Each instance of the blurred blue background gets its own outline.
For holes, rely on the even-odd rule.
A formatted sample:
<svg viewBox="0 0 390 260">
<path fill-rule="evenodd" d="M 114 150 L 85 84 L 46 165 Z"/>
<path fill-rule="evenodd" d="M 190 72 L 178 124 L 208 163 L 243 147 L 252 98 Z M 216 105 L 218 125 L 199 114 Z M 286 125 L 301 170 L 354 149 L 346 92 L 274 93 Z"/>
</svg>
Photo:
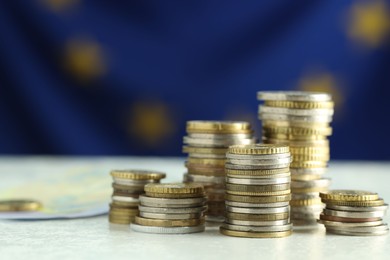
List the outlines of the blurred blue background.
<svg viewBox="0 0 390 260">
<path fill-rule="evenodd" d="M 256 91 L 294 89 L 331 92 L 336 103 L 333 135 L 331 139 L 332 159 L 363 159 L 390 160 L 390 51 L 389 41 L 390 27 L 390 2 L 385 0 L 353 1 L 321 0 L 237 1 L 149 1 L 51 0 L 0 0 L 0 154 L 116 155 L 180 155 L 186 120 L 250 120 L 259 134 L 260 122 L 257 118 Z"/>
</svg>

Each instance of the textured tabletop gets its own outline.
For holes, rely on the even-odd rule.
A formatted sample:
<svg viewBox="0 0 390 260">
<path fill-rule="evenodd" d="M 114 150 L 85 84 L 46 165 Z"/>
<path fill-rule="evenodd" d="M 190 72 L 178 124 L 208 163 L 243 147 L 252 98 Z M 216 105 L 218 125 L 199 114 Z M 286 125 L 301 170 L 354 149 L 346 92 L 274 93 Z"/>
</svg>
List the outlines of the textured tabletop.
<svg viewBox="0 0 390 260">
<path fill-rule="evenodd" d="M 129 230 L 128 226 L 108 224 L 107 216 L 68 220 L 27 221 L 0 221 L 0 259 L 98 259 L 102 258 L 129 259 L 288 259 L 390 259 L 390 235 L 374 237 L 355 237 L 331 235 L 325 233 L 325 229 L 321 225 L 316 229 L 295 229 L 292 236 L 280 239 L 252 239 L 228 237 L 219 234 L 217 227 L 210 227 L 203 233 L 183 235 L 162 235 L 135 233 Z M 153 169 L 168 172 L 168 177 L 165 181 L 181 181 L 185 169 L 183 165 L 184 158 L 146 158 L 128 157 L 83 158 L 3 157 L 0 158 L 1 190 L 10 185 L 17 185 L 21 180 L 45 178 L 48 174 L 52 174 L 50 168 L 57 169 L 67 165 L 74 165 L 78 166 L 91 165 L 108 174 L 109 169 L 116 168 L 138 168 Z M 359 189 L 375 191 L 388 202 L 390 201 L 390 163 L 358 162 L 332 162 L 327 176 L 332 178 L 332 188 Z M 388 215 L 384 221 L 389 222 Z M 107 178 L 108 187 L 111 181 Z"/>
</svg>

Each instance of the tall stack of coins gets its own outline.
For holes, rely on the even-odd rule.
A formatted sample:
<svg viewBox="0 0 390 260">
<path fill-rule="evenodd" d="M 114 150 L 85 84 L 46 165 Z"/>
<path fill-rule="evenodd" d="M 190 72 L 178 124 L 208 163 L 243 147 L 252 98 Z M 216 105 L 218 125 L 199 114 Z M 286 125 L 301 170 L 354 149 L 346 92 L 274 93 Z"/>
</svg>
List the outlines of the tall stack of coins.
<svg viewBox="0 0 390 260">
<path fill-rule="evenodd" d="M 289 219 L 290 211 L 289 201 L 291 197 L 290 190 L 290 174 L 289 167 L 291 158 L 288 146 L 267 144 L 256 144 L 252 145 L 237 145 L 229 147 L 227 154 L 226 173 L 226 219 L 220 229 L 220 233 L 231 236 L 254 238 L 270 238 L 285 237 L 290 235 L 292 231 L 292 226 Z"/>
<path fill-rule="evenodd" d="M 112 170 L 110 173 L 113 178 L 112 186 L 114 190 L 112 197 L 112 203 L 110 204 L 109 221 L 116 224 L 130 224 L 138 213 L 139 195 L 144 193 L 144 185 L 151 183 L 157 183 L 167 175 L 164 173 L 154 171 L 134 170 Z"/>
<path fill-rule="evenodd" d="M 208 205 L 207 220 L 216 221 L 223 221 L 224 212 L 225 212 L 224 198 L 225 188 L 224 190 L 225 174 L 224 167 L 226 159 L 226 153 L 228 146 L 236 144 L 248 144 L 255 143 L 256 139 L 253 136 L 253 131 L 251 125 L 247 122 L 219 121 L 187 121 L 187 134 L 184 138 L 183 152 L 188 154 L 188 158 L 186 164 L 188 170 L 184 177 L 184 182 L 195 182 L 200 183 L 204 186 L 209 200 Z"/>
<path fill-rule="evenodd" d="M 132 230 L 140 232 L 149 233 L 172 234 L 180 234 L 200 232 L 204 231 L 205 227 L 205 221 L 204 214 L 207 208 L 206 204 L 207 202 L 203 186 L 199 184 L 191 183 L 187 184 L 181 183 L 173 183 L 171 184 L 147 184 L 145 187 L 146 194 L 140 197 L 139 215 L 135 217 L 135 221 L 130 226 Z"/>
<path fill-rule="evenodd" d="M 358 236 L 366 236 L 383 235 L 388 233 L 389 229 L 386 223 L 383 223 L 383 217 L 385 216 L 388 205 L 384 203 L 383 199 L 379 198 L 378 193 L 356 190 L 334 190 L 320 193 L 322 200 L 326 205 L 326 206 L 322 213 L 318 222 L 325 225 L 327 232 L 343 235 Z"/>
<path fill-rule="evenodd" d="M 330 179 L 321 177 L 326 171 L 330 157 L 328 136 L 332 134 L 332 129 L 329 125 L 332 120 L 334 104 L 329 94 L 323 93 L 292 91 L 277 91 L 275 92 L 257 92 L 258 100 L 265 101 L 264 104 L 259 106 L 259 117 L 262 121 L 262 138 L 264 143 L 281 144 L 290 146 L 290 151 L 293 157 L 293 161 L 290 166 L 292 182 L 291 181 L 292 198 L 290 205 L 292 206 L 291 213 L 292 222 L 296 225 L 303 224 L 315 224 L 318 216 L 324 207 L 319 197 L 319 192 L 328 190 L 330 183 Z"/>
</svg>

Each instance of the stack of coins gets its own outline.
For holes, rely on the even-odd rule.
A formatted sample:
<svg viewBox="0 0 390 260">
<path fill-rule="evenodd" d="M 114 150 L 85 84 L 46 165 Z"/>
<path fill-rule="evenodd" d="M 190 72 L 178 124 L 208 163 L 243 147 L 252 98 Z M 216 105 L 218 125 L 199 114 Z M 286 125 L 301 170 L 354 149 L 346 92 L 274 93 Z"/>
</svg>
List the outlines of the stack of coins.
<svg viewBox="0 0 390 260">
<path fill-rule="evenodd" d="M 292 199 L 290 205 L 292 206 L 291 213 L 292 222 L 296 225 L 300 225 L 315 224 L 318 216 L 324 207 L 319 197 L 319 192 L 328 190 L 330 183 L 330 179 L 321 177 L 326 171 L 328 162 L 330 158 L 328 136 L 332 134 L 332 129 L 329 125 L 332 120 L 334 105 L 329 94 L 323 93 L 292 91 L 278 91 L 274 92 L 257 92 L 258 100 L 265 101 L 264 104 L 259 106 L 259 117 L 262 121 L 262 138 L 264 143 L 280 144 L 289 145 L 293 160 L 290 166 L 292 182 L 291 181 Z"/>
<path fill-rule="evenodd" d="M 228 146 L 236 144 L 248 144 L 255 143 L 256 139 L 253 136 L 253 131 L 251 125 L 247 122 L 219 121 L 188 121 L 186 129 L 188 135 L 184 137 L 183 153 L 188 153 L 188 159 L 186 162 L 187 172 L 184 176 L 184 182 L 192 182 L 201 183 L 204 187 L 208 197 L 208 203 L 207 220 L 212 221 L 216 221 L 223 222 L 225 209 L 224 200 L 225 187 L 224 189 L 225 176 L 224 167 L 226 159 L 226 153 Z"/>
<path fill-rule="evenodd" d="M 130 226 L 132 230 L 147 233 L 172 234 L 180 234 L 200 232 L 204 231 L 205 227 L 205 221 L 204 214 L 207 208 L 206 204 L 207 200 L 205 195 L 203 185 L 192 183 L 187 184 L 181 183 L 173 183 L 171 184 L 147 184 L 145 187 L 146 194 L 140 197 L 139 215 L 135 217 L 135 221 Z"/>
<path fill-rule="evenodd" d="M 291 158 L 288 146 L 280 145 L 255 144 L 253 145 L 237 145 L 229 147 L 227 155 L 226 172 L 226 220 L 220 228 L 221 233 L 227 235 L 232 236 L 254 238 L 273 238 L 289 236 L 293 230 L 289 220 L 290 210 L 289 202 L 291 198 L 290 187 L 290 174 L 289 167 Z"/>
<path fill-rule="evenodd" d="M 130 224 L 138 213 L 139 195 L 144 193 L 144 185 L 151 183 L 157 183 L 167 175 L 164 173 L 154 171 L 134 170 L 112 170 L 110 174 L 113 178 L 112 186 L 114 190 L 112 197 L 112 203 L 110 204 L 109 221 L 116 224 Z"/>
<path fill-rule="evenodd" d="M 370 236 L 387 234 L 389 230 L 387 224 L 383 223 L 383 217 L 385 216 L 388 205 L 384 203 L 383 199 L 379 198 L 378 194 L 372 192 L 356 190 L 334 190 L 331 191 L 320 193 L 322 200 L 326 205 L 326 206 L 322 213 L 318 222 L 325 225 L 326 231 L 335 234 L 355 236 Z"/>
</svg>

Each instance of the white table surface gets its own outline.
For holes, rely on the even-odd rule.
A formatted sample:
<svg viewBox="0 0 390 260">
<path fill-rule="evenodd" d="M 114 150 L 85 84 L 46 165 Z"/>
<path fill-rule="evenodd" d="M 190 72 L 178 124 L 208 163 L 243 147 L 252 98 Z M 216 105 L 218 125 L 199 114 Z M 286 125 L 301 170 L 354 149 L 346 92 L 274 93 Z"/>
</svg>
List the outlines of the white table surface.
<svg viewBox="0 0 390 260">
<path fill-rule="evenodd" d="M 237 238 L 220 235 L 217 227 L 211 227 L 202 233 L 183 235 L 162 235 L 137 233 L 129 230 L 128 226 L 108 224 L 107 216 L 68 220 L 28 221 L 0 221 L 0 259 L 138 259 L 278 259 L 390 259 L 390 235 L 373 237 L 361 237 L 341 236 L 326 234 L 324 228 L 319 225 L 318 229 L 295 230 L 292 236 L 279 239 L 257 239 Z M 85 165 L 94 165 L 99 164 L 102 171 L 108 172 L 111 168 L 141 168 L 158 170 L 168 172 L 168 178 L 163 182 L 180 181 L 185 170 L 183 163 L 185 158 L 161 158 L 115 157 L 93 158 L 7 157 L 0 157 L 0 172 L 1 178 L 0 189 L 18 184 L 21 180 L 31 178 L 44 178 L 46 174 L 51 174 L 46 169 L 40 173 L 29 177 L 28 170 L 39 169 L 44 164 L 54 169 L 68 164 Z M 363 189 L 378 192 L 386 201 L 390 201 L 390 163 L 358 162 L 332 162 L 327 176 L 332 178 L 332 188 L 357 189 Z M 390 221 L 388 215 L 384 221 Z"/>
</svg>

